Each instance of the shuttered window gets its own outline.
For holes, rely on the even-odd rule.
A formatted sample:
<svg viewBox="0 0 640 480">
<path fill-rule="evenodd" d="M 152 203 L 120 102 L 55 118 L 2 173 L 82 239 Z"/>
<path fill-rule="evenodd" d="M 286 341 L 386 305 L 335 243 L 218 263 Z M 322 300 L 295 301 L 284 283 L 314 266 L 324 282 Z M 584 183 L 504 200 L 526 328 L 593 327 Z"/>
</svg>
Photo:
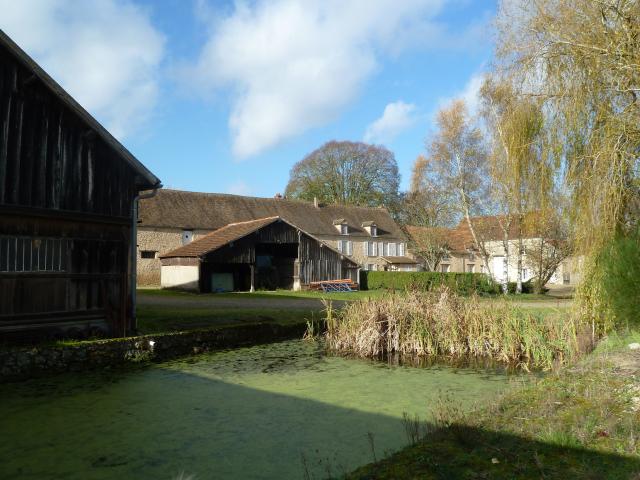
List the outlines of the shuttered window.
<svg viewBox="0 0 640 480">
<path fill-rule="evenodd" d="M 338 251 L 346 255 L 352 255 L 353 253 L 353 241 L 341 240 L 338 243 Z"/>
<path fill-rule="evenodd" d="M 22 237 L 0 236 L 0 272 L 63 272 L 67 270 L 70 245 L 71 240 L 60 238 Z"/>
</svg>

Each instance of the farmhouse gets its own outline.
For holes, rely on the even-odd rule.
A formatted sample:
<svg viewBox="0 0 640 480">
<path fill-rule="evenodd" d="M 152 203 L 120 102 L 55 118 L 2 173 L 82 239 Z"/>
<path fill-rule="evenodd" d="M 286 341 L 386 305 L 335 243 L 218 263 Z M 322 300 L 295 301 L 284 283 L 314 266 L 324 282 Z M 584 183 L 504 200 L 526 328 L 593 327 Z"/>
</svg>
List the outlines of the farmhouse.
<svg viewBox="0 0 640 480">
<path fill-rule="evenodd" d="M 135 328 L 133 274 L 135 227 L 132 221 L 139 191 L 159 188 L 161 182 L 135 158 L 8 37 L 0 30 L 0 339 L 54 334 L 64 331 L 69 335 L 101 332 L 116 336 L 127 334 Z"/>
<path fill-rule="evenodd" d="M 138 230 L 138 284 L 159 286 L 161 282 L 161 262 L 167 264 L 169 252 L 175 258 L 173 250 L 190 244 L 218 230 L 223 234 L 230 230 L 223 230 L 247 222 L 278 218 L 281 224 L 301 233 L 304 242 L 329 247 L 322 251 L 335 251 L 345 258 L 349 265 L 354 264 L 361 269 L 380 270 L 405 270 L 416 269 L 417 262 L 407 256 L 405 235 L 389 214 L 386 209 L 337 205 L 323 205 L 317 202 L 294 201 L 278 196 L 271 198 L 261 198 L 222 194 L 189 192 L 163 189 L 154 197 L 140 202 L 140 222 Z M 245 273 L 239 273 L 242 267 L 234 267 L 238 283 L 234 285 L 234 289 L 249 290 L 251 285 L 246 281 L 249 270 L 245 260 L 253 261 L 253 257 L 246 257 L 242 263 Z M 289 278 L 297 277 L 301 287 L 318 276 L 307 276 L 304 263 L 314 258 L 298 255 L 297 259 L 301 269 L 297 275 L 283 275 Z M 336 279 L 335 275 L 345 274 L 346 264 L 334 265 L 333 273 L 328 272 L 322 280 Z M 199 251 L 190 261 L 192 267 L 196 267 L 196 258 L 210 253 Z M 268 261 L 260 253 L 260 246 L 255 258 L 256 263 Z M 346 276 L 357 281 L 354 268 L 348 268 L 350 273 Z M 297 288 L 298 284 L 289 280 L 278 285 L 291 285 Z M 294 239 L 280 242 L 294 244 L 299 242 Z M 211 263 L 211 259 L 207 257 L 203 264 Z M 256 269 L 266 266 L 255 264 Z M 205 276 L 209 277 L 211 272 L 205 271 Z M 208 289 L 210 285 L 204 284 L 202 288 Z M 219 262 L 215 269 L 222 269 Z M 296 253 L 295 248 L 291 246 L 291 252 Z M 240 281 L 240 276 L 246 280 Z"/>
<path fill-rule="evenodd" d="M 405 229 L 410 239 L 410 248 L 417 257 L 420 250 L 441 249 L 442 253 L 438 260 L 437 270 L 443 272 L 489 273 L 496 281 L 501 282 L 507 277 L 512 282 L 517 278 L 517 251 L 519 247 L 519 237 L 522 236 L 523 254 L 522 281 L 530 280 L 534 275 L 532 255 L 556 240 L 545 238 L 527 224 L 523 225 L 522 233 L 519 232 L 515 221 L 510 224 L 506 241 L 509 249 L 509 261 L 505 272 L 505 240 L 504 230 L 499 216 L 472 217 L 478 240 L 490 256 L 489 271 L 485 268 L 484 262 L 476 247 L 468 223 L 463 219 L 455 228 L 429 228 L 409 225 Z M 576 257 L 568 257 L 560 263 L 550 280 L 554 284 L 576 285 L 580 280 L 581 260 Z"/>
</svg>

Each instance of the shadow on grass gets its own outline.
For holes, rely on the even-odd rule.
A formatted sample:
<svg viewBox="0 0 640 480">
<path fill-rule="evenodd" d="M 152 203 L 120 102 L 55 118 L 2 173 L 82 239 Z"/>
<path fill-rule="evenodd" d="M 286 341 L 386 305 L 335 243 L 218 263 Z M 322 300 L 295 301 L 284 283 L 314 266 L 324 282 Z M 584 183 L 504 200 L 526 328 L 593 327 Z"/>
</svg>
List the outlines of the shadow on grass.
<svg viewBox="0 0 640 480">
<path fill-rule="evenodd" d="M 581 448 L 569 437 L 558 436 L 551 442 L 537 441 L 503 432 L 491 431 L 463 425 L 453 425 L 447 428 L 440 428 L 430 433 L 426 440 L 403 450 L 380 462 L 359 469 L 347 477 L 351 480 L 378 479 L 470 479 L 588 479 L 637 479 L 640 474 L 640 458 L 626 456 Z"/>
<path fill-rule="evenodd" d="M 39 479 L 56 478 L 102 478 L 173 479 L 182 471 L 203 479 L 320 479 L 341 477 L 354 468 L 385 456 L 408 442 L 407 424 L 400 418 L 341 406 L 359 396 L 384 395 L 347 374 L 351 387 L 336 388 L 335 378 L 303 380 L 301 371 L 314 375 L 324 367 L 321 352 L 299 358 L 284 356 L 279 352 L 265 353 L 264 349 L 249 350 L 243 356 L 215 357 L 218 361 L 209 361 L 204 357 L 123 374 L 113 373 L 76 374 L 56 378 L 55 382 L 43 379 L 0 387 L 1 431 L 0 444 L 3 478 Z M 424 442 L 397 453 L 389 459 L 363 468 L 347 477 L 354 479 L 623 479 L 640 470 L 640 459 L 581 449 L 574 445 L 536 441 L 505 433 L 457 426 L 436 431 Z"/>
<path fill-rule="evenodd" d="M 318 320 L 325 317 L 321 310 L 287 309 L 199 308 L 182 308 L 138 305 L 137 310 L 137 327 L 140 334 L 158 333 L 220 327 L 227 327 L 252 323 L 271 323 L 283 325 L 305 323 L 309 320 Z"/>
</svg>

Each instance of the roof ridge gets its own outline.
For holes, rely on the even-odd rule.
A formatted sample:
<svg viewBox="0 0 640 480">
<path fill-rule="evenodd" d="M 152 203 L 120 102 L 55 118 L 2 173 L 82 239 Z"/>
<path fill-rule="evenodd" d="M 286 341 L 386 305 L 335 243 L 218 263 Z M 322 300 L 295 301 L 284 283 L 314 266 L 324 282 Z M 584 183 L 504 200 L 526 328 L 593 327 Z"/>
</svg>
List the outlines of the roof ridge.
<svg viewBox="0 0 640 480">
<path fill-rule="evenodd" d="M 184 193 L 194 195 L 231 197 L 248 199 L 263 200 L 275 202 L 287 202 L 314 206 L 314 202 L 309 200 L 288 198 L 285 197 L 281 198 L 266 197 L 216 192 L 204 192 L 185 190 L 166 188 L 161 189 L 162 194 L 169 192 Z M 323 205 L 319 208 L 345 208 L 352 209 L 375 210 L 383 210 L 388 212 L 387 206 L 367 206 L 332 203 Z"/>
<path fill-rule="evenodd" d="M 233 222 L 228 224 L 224 226 L 217 230 L 231 226 L 245 224 L 259 222 L 266 220 L 272 220 L 281 219 L 281 217 L 279 216 L 270 216 L 268 217 L 263 217 L 256 219 L 238 222 Z"/>
</svg>

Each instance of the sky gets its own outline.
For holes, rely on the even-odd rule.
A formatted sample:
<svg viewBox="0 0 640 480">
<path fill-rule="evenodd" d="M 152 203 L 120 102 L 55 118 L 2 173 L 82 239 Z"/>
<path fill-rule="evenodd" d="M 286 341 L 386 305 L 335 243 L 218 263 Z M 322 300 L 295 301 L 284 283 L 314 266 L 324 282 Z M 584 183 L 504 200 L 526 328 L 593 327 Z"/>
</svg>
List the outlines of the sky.
<svg viewBox="0 0 640 480">
<path fill-rule="evenodd" d="M 29 54 L 169 188 L 269 197 L 284 191 L 292 165 L 329 140 L 363 141 L 383 145 L 394 153 L 400 169 L 402 190 L 407 188 L 414 159 L 425 152 L 425 141 L 434 128 L 434 114 L 452 98 L 464 97 L 473 109 L 483 72 L 491 62 L 493 42 L 491 23 L 497 7 L 495 0 L 102 0 L 0 0 L 0 27 Z"/>
</svg>

